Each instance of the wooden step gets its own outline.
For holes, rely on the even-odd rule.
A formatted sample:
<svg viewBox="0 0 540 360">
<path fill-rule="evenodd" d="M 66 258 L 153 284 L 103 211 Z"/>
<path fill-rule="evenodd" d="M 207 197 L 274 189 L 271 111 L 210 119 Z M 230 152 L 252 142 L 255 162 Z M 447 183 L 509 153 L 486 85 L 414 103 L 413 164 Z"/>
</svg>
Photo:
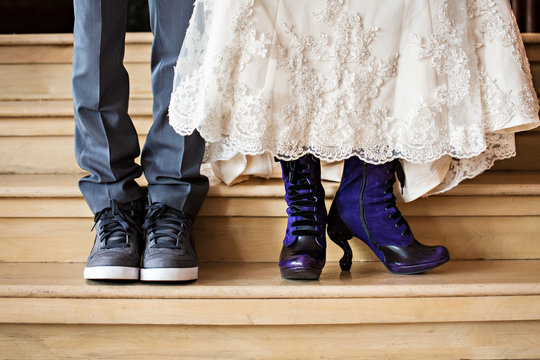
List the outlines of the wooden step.
<svg viewBox="0 0 540 360">
<path fill-rule="evenodd" d="M 0 137 L 32 137 L 55 136 L 68 136 L 73 137 L 74 131 L 74 126 L 73 103 L 70 99 L 61 101 L 8 101 L 0 102 Z M 130 102 L 129 113 L 136 128 L 139 134 L 146 135 L 152 124 L 152 100 L 138 100 Z"/>
<path fill-rule="evenodd" d="M 248 360 L 296 360 L 300 359 L 387 360 L 391 359 L 412 360 L 498 359 L 537 360 L 539 356 L 538 339 L 540 335 L 540 321 L 513 321 L 509 322 L 473 322 L 394 324 L 259 326 L 195 326 L 173 325 L 67 325 L 7 324 L 0 327 L 0 351 L 6 359 L 38 359 L 42 360 L 75 359 L 141 360 L 153 359 Z"/>
<path fill-rule="evenodd" d="M 34 64 L 4 64 L 0 65 L 0 77 L 3 81 L 3 85 L 0 89 L 0 100 L 17 100 L 22 99 L 26 100 L 57 99 L 72 99 L 71 81 L 72 73 L 72 63 L 64 64 L 40 64 L 37 66 Z M 147 99 L 152 98 L 150 76 L 150 69 L 148 63 L 127 63 L 125 66 L 130 76 L 130 97 L 134 99 Z"/>
<path fill-rule="evenodd" d="M 0 264 L 0 352 L 11 359 L 28 358 L 52 359 L 72 357 L 107 358 L 155 358 L 248 359 L 287 359 L 310 358 L 350 359 L 353 353 L 355 359 L 534 359 L 540 352 L 540 280 L 540 261 L 480 261 L 452 262 L 423 276 L 399 276 L 390 274 L 380 263 L 355 264 L 350 273 L 341 273 L 336 263 L 328 264 L 319 282 L 297 282 L 280 280 L 275 264 L 200 264 L 200 281 L 187 284 L 104 283 L 84 281 L 81 275 L 84 264 Z"/>
<path fill-rule="evenodd" d="M 71 63 L 73 56 L 73 34 L 17 34 L 15 35 L 0 35 L 0 64 L 19 64 L 23 63 L 32 64 L 54 64 Z M 124 60 L 125 63 L 149 63 L 151 52 L 151 43 L 153 38 L 151 33 L 126 33 L 126 46 Z"/>
<path fill-rule="evenodd" d="M 0 102 L 0 159 L 0 173 L 29 174 L 52 174 L 83 173 L 76 163 L 74 153 L 73 124 L 73 105 L 69 100 L 56 101 L 12 101 Z M 499 171 L 540 171 L 540 152 L 538 148 L 540 137 L 540 127 L 531 131 L 517 134 L 517 145 L 518 157 L 498 162 L 492 170 Z M 130 103 L 130 113 L 140 136 L 140 146 L 144 144 L 145 137 L 152 123 L 152 107 L 151 100 L 137 100 Z"/>
<path fill-rule="evenodd" d="M 524 132 L 516 134 L 516 146 L 517 156 L 512 158 L 496 162 L 491 171 L 536 171 L 540 170 L 540 132 L 538 128 L 533 131 Z"/>
<path fill-rule="evenodd" d="M 276 263 L 230 263 L 226 264 L 200 263 L 199 281 L 182 285 L 131 283 L 104 283 L 82 279 L 83 263 L 58 264 L 50 263 L 0 263 L 0 323 L 141 324 L 212 325 L 302 325 L 381 323 L 420 323 L 424 322 L 540 320 L 540 260 L 478 261 L 453 261 L 422 276 L 393 275 L 380 263 L 356 263 L 350 272 L 343 273 L 336 262 L 328 263 L 319 282 L 282 281 Z M 74 311 L 83 304 L 88 304 L 86 311 Z M 50 311 L 38 311 L 41 302 Z M 316 303 L 335 305 L 317 308 Z M 305 306 L 304 311 L 298 312 L 298 306 Z M 350 306 L 349 311 L 343 312 L 343 306 Z M 447 306 L 430 306 L 432 303 Z M 292 307 L 280 306 L 289 303 Z"/>
<path fill-rule="evenodd" d="M 77 164 L 74 155 L 74 141 L 73 136 L 55 136 L 12 136 L 0 137 L 0 173 L 29 174 L 58 174 L 81 173 L 82 171 Z M 517 135 L 517 157 L 497 162 L 492 170 L 499 171 L 540 171 L 540 153 L 539 149 L 540 139 L 540 132 L 526 132 Z M 150 122 L 149 120 L 138 126 L 148 129 Z M 144 143 L 145 136 L 140 136 L 139 141 L 141 149 Z"/>
<path fill-rule="evenodd" d="M 0 77 L 4 83 L 0 90 L 0 100 L 16 100 L 71 99 L 72 95 L 71 87 L 72 57 L 73 48 L 72 41 L 72 34 L 45 35 L 33 34 L 32 36 L 24 35 L 0 35 Z M 133 99 L 151 99 L 150 65 L 150 57 L 152 34 L 144 34 L 128 34 L 126 41 L 126 49 L 125 64 L 130 76 L 130 94 Z"/>
<path fill-rule="evenodd" d="M 83 281 L 82 270 L 93 240 L 91 215 L 76 186 L 80 171 L 73 159 L 73 114 L 70 85 L 72 38 L 68 35 L 0 36 L 0 161 L 0 173 L 20 173 L 0 176 L 0 358 L 19 359 L 101 358 L 106 359 L 296 359 L 303 358 L 352 359 L 540 359 L 540 160 L 537 142 L 540 130 L 518 135 L 518 158 L 498 163 L 496 170 L 465 183 L 448 193 L 401 206 L 419 241 L 448 245 L 453 258 L 470 261 L 453 261 L 423 276 L 399 276 L 390 274 L 358 240 L 352 243 L 356 261 L 350 273 L 342 273 L 336 261 L 342 256 L 336 245 L 328 244 L 328 264 L 319 282 L 296 282 L 281 280 L 276 264 L 285 227 L 283 185 L 279 180 L 255 180 L 232 187 L 214 185 L 197 221 L 195 233 L 200 259 L 200 281 L 186 284 L 154 284 Z M 152 122 L 148 64 L 151 34 L 128 34 L 125 63 L 132 76 L 132 100 L 129 109 L 142 140 Z M 525 39 L 535 79 L 540 79 L 540 36 L 525 34 Z M 325 183 L 329 203 L 338 184 Z"/>
<path fill-rule="evenodd" d="M 44 136 L 48 135 L 59 136 L 73 136 L 73 104 L 72 100 L 44 100 L 40 101 L 26 100 L 20 100 L 16 101 L 0 101 L 0 136 L 4 137 L 11 136 Z M 152 121 L 152 100 L 148 99 L 138 99 L 129 102 L 129 113 L 133 120 L 141 135 L 146 135 Z M 531 130 L 526 133 L 536 132 L 540 132 L 540 127 Z"/>
<path fill-rule="evenodd" d="M 540 173 L 488 173 L 464 183 L 446 194 L 399 205 L 419 240 L 431 244 L 443 244 L 450 248 L 453 259 L 540 259 Z M 2 175 L 0 181 L 0 261 L 15 262 L 84 262 L 93 242 L 91 214 L 77 188 L 77 175 Z M 282 181 L 277 180 L 254 180 L 230 187 L 221 184 L 212 186 L 195 226 L 195 235 L 201 261 L 222 262 L 271 262 L 277 260 L 286 223 Z M 376 260 L 369 249 L 359 241 L 353 241 L 355 260 Z M 343 253 L 331 242 L 328 248 L 328 260 L 337 261 Z M 326 182 L 326 187 L 329 205 L 338 185 Z"/>
<path fill-rule="evenodd" d="M 72 39 L 72 34 L 33 34 L 31 35 L 0 35 L 0 77 L 3 81 L 3 85 L 0 89 L 0 100 L 39 99 L 71 99 Z M 152 38 L 152 34 L 128 34 L 126 42 L 126 49 L 125 64 L 130 73 L 131 85 L 131 93 L 133 98 L 150 98 L 149 64 Z M 540 78 L 540 39 L 538 34 L 522 34 L 531 66 L 532 72 L 535 79 Z M 538 93 L 540 93 L 540 82 L 535 82 Z"/>
</svg>

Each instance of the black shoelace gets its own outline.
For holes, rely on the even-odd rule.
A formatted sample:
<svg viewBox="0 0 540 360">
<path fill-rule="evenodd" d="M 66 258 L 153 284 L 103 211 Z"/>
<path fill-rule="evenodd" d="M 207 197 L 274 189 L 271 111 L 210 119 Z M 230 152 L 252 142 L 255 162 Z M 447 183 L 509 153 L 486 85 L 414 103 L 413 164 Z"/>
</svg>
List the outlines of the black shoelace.
<svg viewBox="0 0 540 360">
<path fill-rule="evenodd" d="M 317 199 L 314 193 L 315 189 L 315 185 L 310 184 L 308 179 L 310 174 L 304 170 L 308 170 L 307 166 L 303 165 L 296 161 L 285 162 L 288 173 L 288 182 L 291 184 L 288 189 L 288 197 L 290 201 L 289 207 L 291 215 L 296 217 L 300 217 L 301 219 L 293 222 L 292 225 L 295 229 L 291 234 L 295 236 L 319 236 L 320 232 L 314 229 L 318 224 L 315 210 L 305 210 L 306 207 L 315 209 L 317 205 Z"/>
<path fill-rule="evenodd" d="M 147 206 L 147 213 L 145 221 L 143 225 L 143 229 L 146 233 L 147 240 L 152 248 L 158 248 L 181 249 L 186 234 L 188 217 L 186 215 L 179 211 L 160 203 L 157 203 Z"/>
<path fill-rule="evenodd" d="M 405 174 L 402 166 L 400 162 L 396 160 L 394 165 L 391 170 L 388 170 L 387 173 L 392 175 L 386 183 L 388 187 L 385 191 L 385 194 L 392 194 L 392 197 L 384 202 L 389 205 L 385 207 L 385 211 L 393 210 L 393 213 L 388 217 L 392 219 L 397 219 L 395 226 L 396 228 L 406 224 L 406 229 L 400 234 L 403 236 L 409 236 L 412 232 L 408 224 L 405 219 L 396 205 L 396 198 L 393 191 L 395 180 L 394 174 L 397 174 L 398 180 L 401 186 L 402 194 L 405 184 Z"/>
<path fill-rule="evenodd" d="M 133 231 L 140 231 L 137 225 L 128 214 L 132 209 L 116 202 L 112 200 L 111 207 L 102 210 L 95 215 L 94 222 L 92 229 L 93 230 L 99 222 L 98 233 L 99 238 L 103 244 L 103 248 L 107 249 L 118 248 L 123 248 L 130 247 L 128 239 L 129 236 L 134 236 Z"/>
</svg>

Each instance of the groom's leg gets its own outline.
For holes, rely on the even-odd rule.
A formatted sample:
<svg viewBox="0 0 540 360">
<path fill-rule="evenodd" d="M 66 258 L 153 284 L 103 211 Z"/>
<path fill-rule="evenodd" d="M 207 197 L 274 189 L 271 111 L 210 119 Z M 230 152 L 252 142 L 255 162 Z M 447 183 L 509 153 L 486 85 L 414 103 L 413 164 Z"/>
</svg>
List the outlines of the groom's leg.
<svg viewBox="0 0 540 360">
<path fill-rule="evenodd" d="M 144 172 L 149 184 L 148 189 L 151 202 L 164 204 L 186 213 L 194 218 L 197 214 L 208 191 L 208 180 L 200 174 L 200 167 L 204 151 L 204 141 L 198 133 L 184 137 L 177 134 L 169 124 L 168 110 L 173 84 L 174 70 L 193 8 L 193 0 L 176 0 L 172 1 L 150 0 L 150 20 L 154 38 L 152 49 L 151 69 L 152 73 L 152 86 L 154 97 L 154 106 L 153 110 L 154 122 L 148 136 L 143 150 L 142 161 Z"/>
<path fill-rule="evenodd" d="M 143 169 L 134 162 L 140 151 L 136 131 L 127 113 L 129 93 L 129 79 L 123 64 L 127 11 L 127 0 L 74 0 L 75 15 L 74 42 L 73 92 L 75 116 L 75 148 L 77 161 L 81 167 L 91 173 L 80 181 L 79 187 L 94 214 L 110 206 L 111 199 L 121 203 L 127 203 L 142 197 L 143 193 L 134 180 L 141 175 Z"/>
<path fill-rule="evenodd" d="M 84 277 L 88 279 L 139 279 L 142 235 L 140 228 L 142 223 L 143 201 L 135 201 L 144 196 L 134 179 L 141 175 L 143 169 L 134 162 L 139 153 L 137 134 L 127 113 L 129 93 L 129 79 L 123 63 L 127 7 L 127 0 L 75 0 L 73 91 L 75 118 L 75 148 L 77 160 L 82 168 L 89 171 L 89 175 L 80 180 L 79 186 L 95 217 L 96 237 L 84 271 Z"/>
</svg>

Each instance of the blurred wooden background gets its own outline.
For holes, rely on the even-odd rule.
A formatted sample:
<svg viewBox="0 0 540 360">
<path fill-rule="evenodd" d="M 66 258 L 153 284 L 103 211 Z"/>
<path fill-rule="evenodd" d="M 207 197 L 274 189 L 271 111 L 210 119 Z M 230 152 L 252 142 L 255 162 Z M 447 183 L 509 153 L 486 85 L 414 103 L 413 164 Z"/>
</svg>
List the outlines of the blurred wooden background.
<svg viewBox="0 0 540 360">
<path fill-rule="evenodd" d="M 511 0 L 512 5 L 522 32 L 540 32 L 540 0 Z"/>
<path fill-rule="evenodd" d="M 0 34 L 25 33 L 71 33 L 73 26 L 73 2 L 69 0 L 0 0 Z M 510 0 L 515 12 L 522 32 L 540 32 L 540 0 Z M 148 17 L 148 7 L 147 0 L 129 0 L 128 11 L 128 30 L 133 32 L 150 31 Z"/>
<path fill-rule="evenodd" d="M 0 34 L 54 33 L 72 33 L 74 18 L 73 11 L 73 0 L 0 0 Z M 148 0 L 128 0 L 128 20 L 127 31 L 132 32 L 145 32 L 150 30 L 148 15 Z"/>
</svg>

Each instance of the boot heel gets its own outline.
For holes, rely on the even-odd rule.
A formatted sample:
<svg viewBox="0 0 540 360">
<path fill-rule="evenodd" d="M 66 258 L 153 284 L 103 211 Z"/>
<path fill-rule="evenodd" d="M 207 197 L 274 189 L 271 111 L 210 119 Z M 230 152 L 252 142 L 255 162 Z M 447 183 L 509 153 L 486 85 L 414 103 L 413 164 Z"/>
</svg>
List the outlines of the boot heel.
<svg viewBox="0 0 540 360">
<path fill-rule="evenodd" d="M 334 203 L 333 203 L 330 210 L 328 218 L 328 225 L 327 229 L 328 233 L 330 239 L 340 247 L 344 252 L 344 254 L 340 261 L 340 266 L 343 271 L 350 271 L 352 264 L 353 253 L 348 241 L 353 238 L 353 234 L 351 233 L 346 225 L 341 218 Z"/>
<path fill-rule="evenodd" d="M 348 241 L 352 238 L 351 234 L 337 229 L 337 228 L 328 225 L 328 234 L 330 239 L 340 247 L 344 250 L 344 254 L 340 261 L 340 266 L 343 271 L 350 271 L 352 264 L 352 259 L 353 253 Z"/>
</svg>

